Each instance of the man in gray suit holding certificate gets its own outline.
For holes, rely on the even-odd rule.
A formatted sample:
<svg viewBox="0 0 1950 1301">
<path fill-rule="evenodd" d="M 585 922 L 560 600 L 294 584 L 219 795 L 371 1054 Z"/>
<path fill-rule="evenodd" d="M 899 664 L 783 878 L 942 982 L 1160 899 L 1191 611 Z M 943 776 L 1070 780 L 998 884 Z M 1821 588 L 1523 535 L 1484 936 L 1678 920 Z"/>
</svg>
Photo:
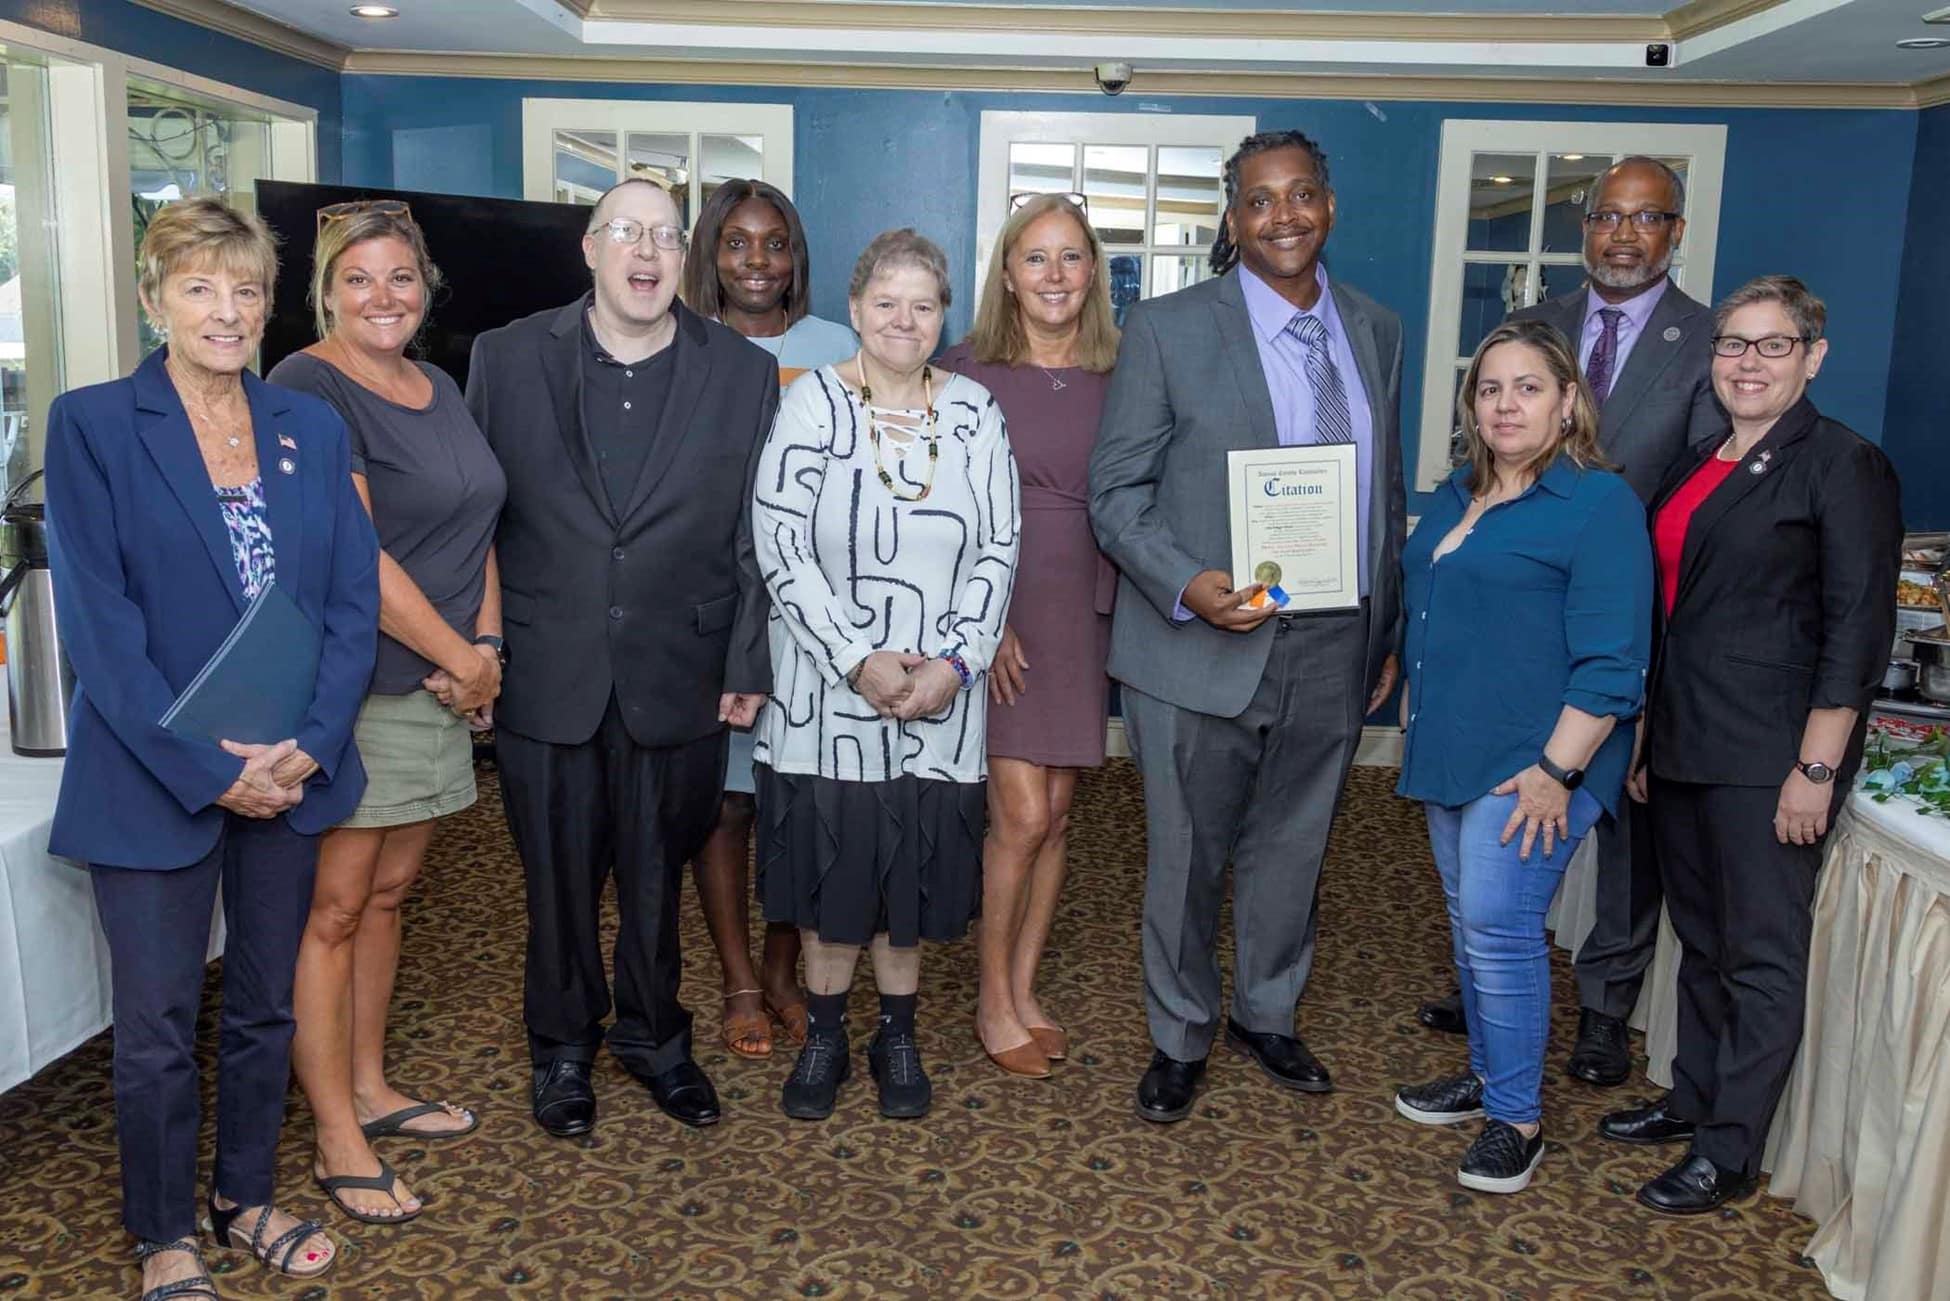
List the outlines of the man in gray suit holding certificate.
<svg viewBox="0 0 1950 1301">
<path fill-rule="evenodd" d="M 1236 955 L 1227 1040 L 1285 1088 L 1326 1093 L 1331 1077 L 1295 1034 L 1295 1011 L 1314 958 L 1316 890 L 1328 832 L 1366 715 L 1393 687 L 1401 629 L 1399 565 L 1405 518 L 1398 426 L 1403 334 L 1396 315 L 1329 276 L 1318 260 L 1336 213 L 1324 152 L 1297 130 L 1252 135 L 1224 165 L 1227 212 L 1211 258 L 1218 278 L 1132 307 L 1091 464 L 1091 519 L 1101 547 L 1122 571 L 1109 670 L 1123 685 L 1124 719 L 1145 782 L 1149 852 L 1143 935 L 1146 1006 L 1156 1053 L 1138 1088 L 1137 1112 L 1148 1121 L 1175 1122 L 1189 1113 L 1222 1014 L 1218 927 L 1226 864 L 1233 865 Z M 1329 443 L 1354 446 L 1358 605 L 1328 612 L 1284 613 L 1247 574 L 1232 574 L 1228 452 Z"/>
</svg>

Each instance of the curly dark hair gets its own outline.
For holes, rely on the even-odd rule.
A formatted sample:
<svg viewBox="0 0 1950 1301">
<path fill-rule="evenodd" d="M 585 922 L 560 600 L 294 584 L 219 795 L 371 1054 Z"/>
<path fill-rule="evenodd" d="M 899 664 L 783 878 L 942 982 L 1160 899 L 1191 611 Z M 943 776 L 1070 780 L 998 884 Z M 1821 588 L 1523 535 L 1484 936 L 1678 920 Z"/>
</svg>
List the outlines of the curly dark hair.
<svg viewBox="0 0 1950 1301">
<path fill-rule="evenodd" d="M 1298 130 L 1282 130 L 1256 133 L 1242 140 L 1237 150 L 1224 162 L 1223 175 L 1226 212 L 1230 212 L 1237 199 L 1241 166 L 1245 159 L 1264 153 L 1290 148 L 1304 150 L 1312 160 L 1317 180 L 1324 189 L 1331 189 L 1327 154 L 1313 139 Z M 1222 275 L 1238 262 L 1239 252 L 1222 220 L 1210 254 L 1210 266 L 1214 275 Z"/>
</svg>

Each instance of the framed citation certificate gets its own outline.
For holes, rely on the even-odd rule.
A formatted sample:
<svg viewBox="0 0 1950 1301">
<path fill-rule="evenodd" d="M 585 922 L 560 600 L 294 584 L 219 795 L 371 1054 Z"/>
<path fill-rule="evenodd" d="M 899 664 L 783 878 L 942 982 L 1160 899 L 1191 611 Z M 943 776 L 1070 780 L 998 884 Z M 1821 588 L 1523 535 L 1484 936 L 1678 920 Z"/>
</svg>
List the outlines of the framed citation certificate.
<svg viewBox="0 0 1950 1301">
<path fill-rule="evenodd" d="M 1241 450 L 1228 453 L 1232 575 L 1235 587 L 1265 583 L 1273 600 L 1288 612 L 1350 609 L 1359 605 L 1356 448 L 1350 443 Z"/>
</svg>

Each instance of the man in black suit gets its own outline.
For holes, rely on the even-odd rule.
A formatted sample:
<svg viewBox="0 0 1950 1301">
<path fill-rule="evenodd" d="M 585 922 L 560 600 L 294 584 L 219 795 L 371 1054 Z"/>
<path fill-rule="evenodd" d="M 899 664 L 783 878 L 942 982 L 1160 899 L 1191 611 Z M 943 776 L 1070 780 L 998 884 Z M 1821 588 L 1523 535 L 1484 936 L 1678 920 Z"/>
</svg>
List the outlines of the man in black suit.
<svg viewBox="0 0 1950 1301">
<path fill-rule="evenodd" d="M 686 241 L 679 208 L 657 184 L 637 179 L 617 185 L 596 204 L 583 245 L 594 288 L 576 301 L 479 336 L 472 354 L 467 401 L 503 466 L 510 488 L 496 539 L 507 662 L 494 724 L 505 809 L 525 869 L 529 923 L 524 991 L 536 1121 L 552 1135 L 588 1133 L 596 1118 L 591 1069 L 610 1002 L 598 929 L 603 882 L 615 871 L 621 927 L 614 952 L 616 1018 L 606 1043 L 667 1113 L 688 1125 L 710 1125 L 721 1116 L 713 1087 L 691 1058 L 691 1015 L 679 1002 L 678 908 L 682 866 L 707 839 L 721 799 L 729 724 L 750 725 L 770 685 L 764 589 L 751 546 L 748 499 L 757 454 L 778 405 L 777 364 L 759 349 L 676 303 Z"/>
<path fill-rule="evenodd" d="M 1551 323 L 1569 340 L 1600 406 L 1602 449 L 1643 500 L 1650 501 L 1672 467 L 1687 460 L 1690 450 L 1724 436 L 1727 421 L 1710 384 L 1712 311 L 1679 290 L 1666 274 L 1685 232 L 1683 180 L 1667 165 L 1647 156 L 1624 157 L 1598 176 L 1586 204 L 1583 251 L 1588 283 L 1574 292 L 1512 314 Z M 1617 817 L 1604 816 L 1596 831 L 1597 897 L 1594 925 L 1575 956 L 1581 1011 L 1579 1036 L 1566 1068 L 1574 1078 L 1603 1087 L 1625 1081 L 1631 1065 L 1626 1026 L 1655 946 L 1662 896 L 1642 807 L 1628 803 Z M 1426 1026 L 1457 1032 L 1466 1031 L 1459 996 L 1423 1004 L 1417 1016 Z"/>
</svg>

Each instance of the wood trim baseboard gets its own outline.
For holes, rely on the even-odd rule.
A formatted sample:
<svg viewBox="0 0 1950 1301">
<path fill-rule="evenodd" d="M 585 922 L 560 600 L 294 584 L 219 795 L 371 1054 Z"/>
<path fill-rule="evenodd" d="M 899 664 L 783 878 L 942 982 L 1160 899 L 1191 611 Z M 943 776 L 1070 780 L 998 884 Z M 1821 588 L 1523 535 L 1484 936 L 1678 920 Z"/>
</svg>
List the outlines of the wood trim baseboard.
<svg viewBox="0 0 1950 1301">
<path fill-rule="evenodd" d="M 1907 109 L 1918 107 L 1916 90 L 1905 84 L 1821 83 L 1739 83 L 1587 78 L 1579 79 L 1155 71 L 1139 70 L 1131 93 L 1139 97 L 1174 96 L 1635 106 L 1640 107 Z M 343 70 L 359 74 L 561 81 L 984 92 L 1041 92 L 1101 96 L 1089 69 L 921 66 L 884 64 L 692 60 L 597 56 L 546 56 L 368 51 L 351 51 Z"/>
<path fill-rule="evenodd" d="M 132 0 L 138 5 L 309 63 L 335 70 L 343 70 L 349 48 L 311 35 L 221 0 Z"/>
<path fill-rule="evenodd" d="M 1403 740 L 1401 729 L 1396 726 L 1363 726 L 1354 762 L 1363 766 L 1399 767 L 1402 759 Z M 1123 720 L 1117 716 L 1107 721 L 1106 740 L 1106 755 L 1113 758 L 1130 758 L 1131 752 Z"/>
</svg>

